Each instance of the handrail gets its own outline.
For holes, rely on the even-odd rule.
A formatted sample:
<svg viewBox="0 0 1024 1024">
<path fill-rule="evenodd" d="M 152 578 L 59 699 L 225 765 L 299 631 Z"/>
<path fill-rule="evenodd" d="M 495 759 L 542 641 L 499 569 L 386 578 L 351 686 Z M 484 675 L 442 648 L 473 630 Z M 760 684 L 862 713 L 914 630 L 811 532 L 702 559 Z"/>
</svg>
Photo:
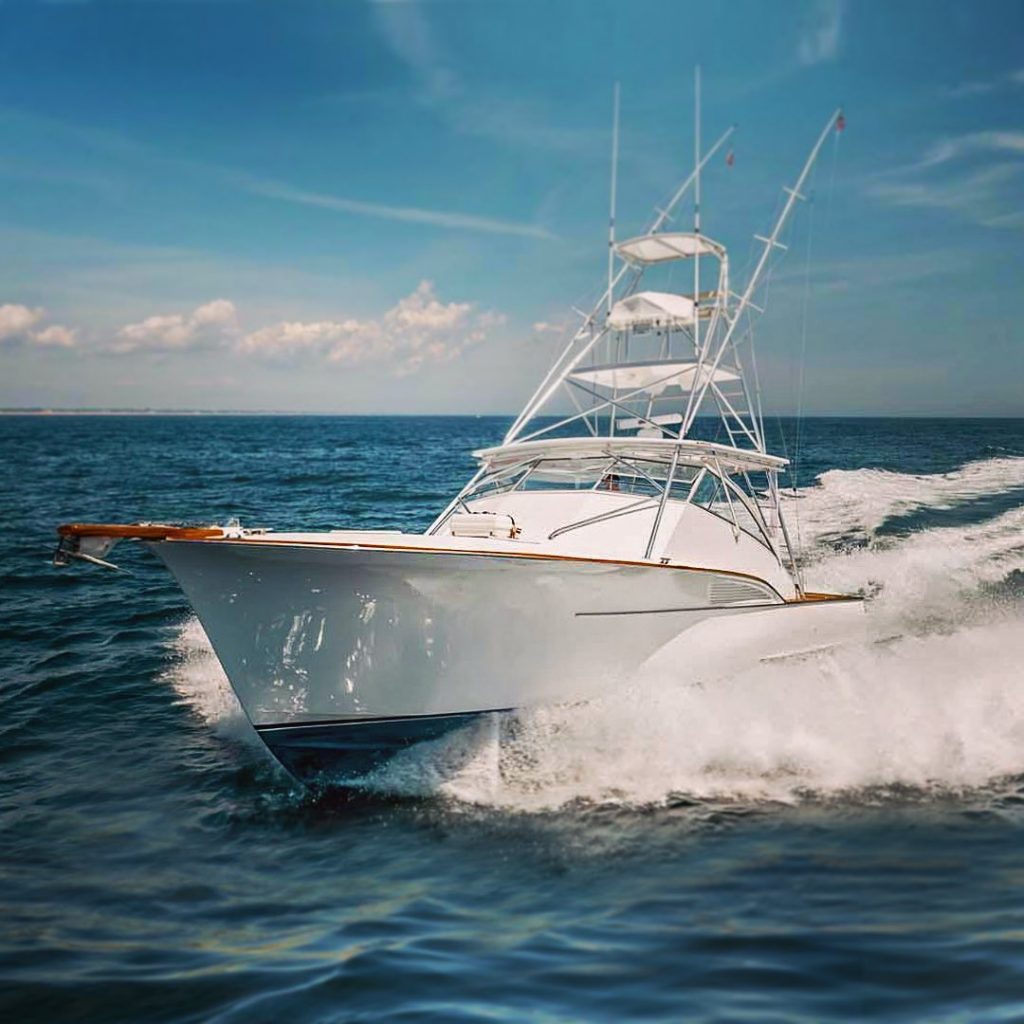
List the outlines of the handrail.
<svg viewBox="0 0 1024 1024">
<path fill-rule="evenodd" d="M 667 502 L 678 462 L 680 448 L 676 446 L 674 450 L 671 464 L 659 504 L 658 509 L 645 552 L 645 559 L 650 559 L 660 526 L 665 506 Z"/>
<path fill-rule="evenodd" d="M 722 482 L 726 496 L 732 522 L 734 534 L 734 539 L 738 540 L 741 529 L 737 520 L 728 482 L 726 477 L 722 470 L 720 463 L 716 456 L 714 461 L 716 474 Z"/>
<path fill-rule="evenodd" d="M 549 534 L 547 539 L 552 540 L 565 533 L 581 528 L 643 510 L 654 506 L 653 500 L 649 498 L 644 498 L 625 507 L 613 510 L 565 525 L 556 529 Z"/>
</svg>

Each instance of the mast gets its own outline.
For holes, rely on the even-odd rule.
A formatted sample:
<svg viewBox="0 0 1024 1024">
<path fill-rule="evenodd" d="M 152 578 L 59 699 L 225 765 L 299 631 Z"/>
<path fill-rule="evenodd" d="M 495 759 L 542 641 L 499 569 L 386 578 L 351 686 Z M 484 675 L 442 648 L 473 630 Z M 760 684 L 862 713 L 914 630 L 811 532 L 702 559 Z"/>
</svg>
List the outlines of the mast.
<svg viewBox="0 0 1024 1024">
<path fill-rule="evenodd" d="M 693 298 L 694 320 L 694 339 L 695 355 L 699 361 L 701 355 L 700 342 L 700 254 L 699 250 L 700 230 L 701 179 L 700 172 L 701 120 L 701 73 L 700 66 L 696 65 L 694 75 L 694 121 L 695 125 L 694 142 L 694 234 L 698 243 L 694 257 L 694 293 Z"/>
<path fill-rule="evenodd" d="M 609 236 L 607 278 L 607 312 L 610 316 L 613 302 L 615 226 L 616 210 L 617 176 L 619 137 L 620 83 L 616 81 L 613 92 L 613 119 L 612 142 L 610 197 Z"/>
</svg>

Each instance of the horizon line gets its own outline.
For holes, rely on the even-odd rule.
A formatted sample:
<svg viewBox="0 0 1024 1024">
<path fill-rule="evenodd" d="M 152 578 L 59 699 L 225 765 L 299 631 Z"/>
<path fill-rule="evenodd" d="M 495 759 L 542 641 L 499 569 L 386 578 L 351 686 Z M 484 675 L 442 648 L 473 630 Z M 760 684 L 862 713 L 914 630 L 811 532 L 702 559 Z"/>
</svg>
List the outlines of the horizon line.
<svg viewBox="0 0 1024 1024">
<path fill-rule="evenodd" d="M 518 414 L 513 412 L 352 412 L 307 410 L 151 408 L 145 407 L 77 407 L 16 406 L 0 408 L 0 416 L 65 417 L 131 416 L 174 417 L 258 417 L 375 418 L 462 418 L 468 419 L 497 418 L 513 419 Z M 947 420 L 1024 420 L 1024 411 L 1013 414 L 918 413 L 891 413 L 865 412 L 834 414 L 818 413 L 773 412 L 764 414 L 766 421 L 782 418 L 791 419 L 821 419 L 842 420 L 846 419 Z M 717 419 L 713 414 L 707 414 L 696 419 Z"/>
</svg>

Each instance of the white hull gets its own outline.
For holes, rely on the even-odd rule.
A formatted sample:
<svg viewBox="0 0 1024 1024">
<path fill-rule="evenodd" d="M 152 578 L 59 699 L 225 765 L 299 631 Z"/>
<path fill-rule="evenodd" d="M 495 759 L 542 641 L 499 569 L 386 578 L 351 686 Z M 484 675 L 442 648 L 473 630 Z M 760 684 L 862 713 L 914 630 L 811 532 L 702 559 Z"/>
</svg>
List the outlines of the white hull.
<svg viewBox="0 0 1024 1024">
<path fill-rule="evenodd" d="M 805 633 L 798 644 L 814 647 L 839 617 L 846 623 L 860 602 L 784 603 L 780 598 L 733 606 L 718 603 L 736 576 L 668 566 L 618 564 L 571 558 L 525 558 L 500 554 L 256 543 L 171 542 L 151 545 L 178 580 L 201 621 L 245 712 L 271 747 L 293 770 L 298 762 L 279 749 L 274 740 L 335 745 L 337 729 L 351 724 L 413 722 L 430 715 L 457 725 L 471 714 L 591 698 L 622 684 L 637 667 L 672 641 L 672 676 L 684 682 L 702 677 L 714 663 L 729 662 L 729 636 L 737 637 L 733 660 L 744 662 L 794 649 L 785 636 L 798 619 Z M 688 649 L 684 638 L 692 631 L 695 643 Z"/>
</svg>

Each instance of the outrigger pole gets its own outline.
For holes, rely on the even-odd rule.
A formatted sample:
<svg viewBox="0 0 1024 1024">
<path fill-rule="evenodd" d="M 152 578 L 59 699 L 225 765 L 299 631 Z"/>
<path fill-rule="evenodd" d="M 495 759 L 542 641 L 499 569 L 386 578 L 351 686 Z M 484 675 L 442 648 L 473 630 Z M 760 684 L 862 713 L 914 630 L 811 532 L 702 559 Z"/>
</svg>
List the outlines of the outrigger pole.
<svg viewBox="0 0 1024 1024">
<path fill-rule="evenodd" d="M 694 196 L 694 235 L 699 241 L 700 235 L 700 213 L 701 191 L 700 161 L 701 99 L 701 75 L 700 66 L 696 65 L 694 72 L 694 161 L 695 173 Z M 701 360 L 700 335 L 700 248 L 697 244 L 694 255 L 694 283 L 693 298 L 694 320 L 694 345 L 696 359 Z"/>
<path fill-rule="evenodd" d="M 722 359 L 729 346 L 742 315 L 749 305 L 774 249 L 787 249 L 778 239 L 797 201 L 806 199 L 801 191 L 828 136 L 843 115 L 839 107 L 830 117 L 814 145 L 793 187 L 783 187 L 788 198 L 771 232 L 767 237 L 755 236 L 764 246 L 761 255 L 736 308 L 732 313 L 731 321 L 720 344 L 714 361 L 708 370 L 702 373 L 703 384 L 691 392 L 679 437 L 685 437 L 702 403 Z M 763 424 L 759 430 L 763 439 Z"/>
<path fill-rule="evenodd" d="M 613 118 L 609 222 L 607 309 L 610 316 L 612 305 L 614 264 L 615 228 L 619 136 L 620 85 L 617 81 L 614 86 L 613 101 Z"/>
</svg>

